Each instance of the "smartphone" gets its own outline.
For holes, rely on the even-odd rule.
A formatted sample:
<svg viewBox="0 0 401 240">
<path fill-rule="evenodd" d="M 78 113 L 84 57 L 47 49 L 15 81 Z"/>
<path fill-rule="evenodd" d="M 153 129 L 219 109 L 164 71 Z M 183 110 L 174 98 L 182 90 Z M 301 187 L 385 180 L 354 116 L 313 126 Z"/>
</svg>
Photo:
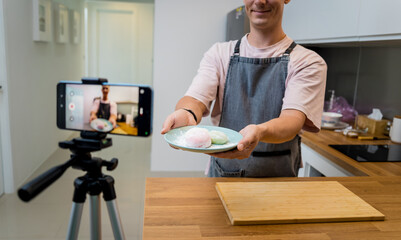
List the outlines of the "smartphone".
<svg viewBox="0 0 401 240">
<path fill-rule="evenodd" d="M 57 84 L 57 124 L 58 128 L 62 129 L 82 131 L 91 131 L 130 136 L 150 136 L 152 132 L 153 92 L 150 86 L 145 85 L 123 84 L 112 84 L 108 83 L 98 84 L 88 84 L 80 82 L 68 81 L 62 81 Z"/>
</svg>

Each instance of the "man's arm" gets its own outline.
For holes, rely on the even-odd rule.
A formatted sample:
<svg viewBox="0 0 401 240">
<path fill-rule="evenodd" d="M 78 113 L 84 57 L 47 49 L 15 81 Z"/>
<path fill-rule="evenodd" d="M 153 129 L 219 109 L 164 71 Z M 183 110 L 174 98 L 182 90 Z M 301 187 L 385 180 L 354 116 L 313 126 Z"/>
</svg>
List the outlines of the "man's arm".
<svg viewBox="0 0 401 240">
<path fill-rule="evenodd" d="M 96 119 L 97 119 L 96 112 L 92 112 L 91 111 L 90 116 L 89 122 L 91 122 Z"/>
<path fill-rule="evenodd" d="M 198 124 L 201 120 L 203 114 L 207 108 L 203 103 L 196 99 L 188 96 L 184 96 L 184 97 L 180 99 L 176 105 L 175 111 L 167 117 L 163 124 L 163 128 L 162 129 L 161 134 L 164 134 L 174 128 Z M 189 112 L 192 111 L 195 117 Z M 197 121 L 194 120 L 196 116 Z"/>
<path fill-rule="evenodd" d="M 112 124 L 114 129 L 114 126 L 115 128 L 117 124 L 116 119 L 117 121 L 117 116 L 115 114 L 111 114 L 109 118 L 109 120 Z"/>
<path fill-rule="evenodd" d="M 116 128 L 117 122 L 116 123 L 117 118 L 117 103 L 113 101 L 110 101 L 110 115 L 109 120 L 112 124 L 114 129 L 115 126 Z"/>
<path fill-rule="evenodd" d="M 305 122 L 306 118 L 305 114 L 300 111 L 292 109 L 287 109 L 282 111 L 279 117 L 258 125 L 252 124 L 247 126 L 239 132 L 243 135 L 242 139 L 238 144 L 237 149 L 231 151 L 219 153 L 211 154 L 208 154 L 215 157 L 223 158 L 236 159 L 241 159 L 248 158 L 252 152 L 259 142 L 274 143 L 282 143 L 290 140 L 294 138 L 299 132 L 302 128 Z"/>
<path fill-rule="evenodd" d="M 101 100 L 98 99 L 94 100 L 91 108 L 89 123 L 90 122 L 91 122 L 96 119 L 97 119 L 97 116 L 96 115 L 98 111 L 100 103 L 100 101 Z"/>
<path fill-rule="evenodd" d="M 265 123 L 258 125 L 261 133 L 261 137 L 260 141 L 268 143 L 281 143 L 286 142 L 294 138 L 299 132 L 302 128 L 306 120 L 306 117 L 304 113 L 298 110 L 292 109 L 287 109 L 282 111 L 279 117 L 271 120 Z"/>
</svg>

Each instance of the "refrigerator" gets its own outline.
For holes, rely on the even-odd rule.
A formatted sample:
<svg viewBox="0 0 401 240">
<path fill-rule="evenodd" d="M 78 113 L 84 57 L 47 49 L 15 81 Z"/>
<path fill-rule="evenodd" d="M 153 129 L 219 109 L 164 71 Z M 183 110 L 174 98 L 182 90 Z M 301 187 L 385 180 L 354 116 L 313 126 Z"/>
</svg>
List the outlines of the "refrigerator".
<svg viewBox="0 0 401 240">
<path fill-rule="evenodd" d="M 247 33 L 250 31 L 249 20 L 246 14 L 245 10 L 245 6 L 241 6 L 231 11 L 227 14 L 226 35 L 226 41 L 235 40 L 237 40 L 241 38 Z"/>
</svg>

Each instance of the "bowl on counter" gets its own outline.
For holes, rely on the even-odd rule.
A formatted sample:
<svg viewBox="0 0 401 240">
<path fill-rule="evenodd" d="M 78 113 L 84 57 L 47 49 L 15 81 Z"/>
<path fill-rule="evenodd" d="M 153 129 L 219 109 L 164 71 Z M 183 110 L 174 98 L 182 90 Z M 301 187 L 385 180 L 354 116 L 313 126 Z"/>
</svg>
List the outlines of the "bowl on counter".
<svg viewBox="0 0 401 240">
<path fill-rule="evenodd" d="M 331 127 L 335 126 L 339 124 L 341 119 L 343 115 L 339 113 L 331 112 L 323 112 L 322 117 L 322 125 L 329 127 Z"/>
</svg>

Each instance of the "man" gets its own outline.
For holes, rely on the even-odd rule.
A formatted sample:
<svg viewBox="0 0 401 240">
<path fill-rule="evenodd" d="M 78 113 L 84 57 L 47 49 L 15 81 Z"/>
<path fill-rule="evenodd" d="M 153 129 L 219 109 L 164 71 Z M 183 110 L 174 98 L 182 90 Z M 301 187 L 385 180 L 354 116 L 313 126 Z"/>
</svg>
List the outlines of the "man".
<svg viewBox="0 0 401 240">
<path fill-rule="evenodd" d="M 301 129 L 314 132 L 319 132 L 323 107 L 327 67 L 323 59 L 312 51 L 295 44 L 284 32 L 282 28 L 282 20 L 284 5 L 288 4 L 291 0 L 244 0 L 246 12 L 250 22 L 250 33 L 239 40 L 222 43 L 216 43 L 205 55 L 201 62 L 198 72 L 186 94 L 176 105 L 176 111 L 166 118 L 161 133 L 164 134 L 173 128 L 190 125 L 195 125 L 200 122 L 201 117 L 209 114 L 211 104 L 215 99 L 215 104 L 211 113 L 212 123 L 238 131 L 244 136 L 235 150 L 212 154 L 208 176 L 213 177 L 282 177 L 296 176 L 301 163 L 299 133 Z"/>
<path fill-rule="evenodd" d="M 117 104 L 113 101 L 108 100 L 108 95 L 110 90 L 110 86 L 106 85 L 102 85 L 102 98 L 98 98 L 94 100 L 91 110 L 90 115 L 90 120 L 88 121 L 92 122 L 95 119 L 100 118 L 108 120 L 112 123 L 114 129 L 115 125 L 116 127 L 117 111 Z"/>
</svg>

